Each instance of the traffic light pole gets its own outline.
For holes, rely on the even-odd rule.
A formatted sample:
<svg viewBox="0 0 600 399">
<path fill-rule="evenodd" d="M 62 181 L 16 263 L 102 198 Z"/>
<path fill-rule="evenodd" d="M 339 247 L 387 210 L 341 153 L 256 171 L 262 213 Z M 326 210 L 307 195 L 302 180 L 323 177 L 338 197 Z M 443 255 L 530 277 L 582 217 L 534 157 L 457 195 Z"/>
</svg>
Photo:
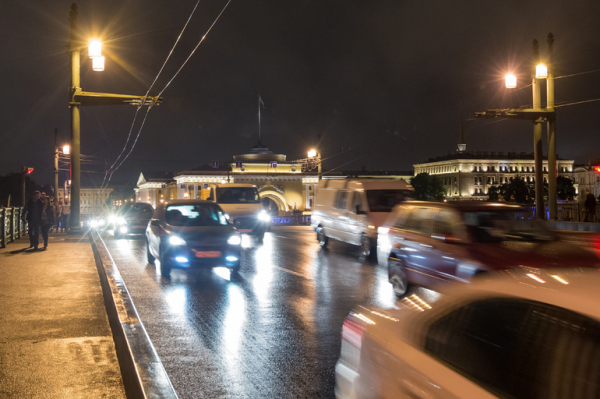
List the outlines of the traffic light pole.
<svg viewBox="0 0 600 399">
<path fill-rule="evenodd" d="M 54 156 L 54 202 L 57 203 L 58 201 L 58 183 L 59 161 L 59 152 L 57 138 L 57 129 L 55 127 L 55 135 Z"/>
</svg>

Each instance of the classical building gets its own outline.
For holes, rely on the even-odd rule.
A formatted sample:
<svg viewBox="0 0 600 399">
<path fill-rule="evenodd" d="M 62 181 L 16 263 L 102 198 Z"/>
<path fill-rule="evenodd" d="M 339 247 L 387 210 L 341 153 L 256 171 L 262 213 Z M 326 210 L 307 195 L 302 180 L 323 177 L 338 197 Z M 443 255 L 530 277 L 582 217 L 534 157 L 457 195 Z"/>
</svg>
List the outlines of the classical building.
<svg viewBox="0 0 600 399">
<path fill-rule="evenodd" d="M 80 187 L 80 209 L 81 215 L 87 216 L 88 215 L 98 215 L 102 213 L 103 206 L 110 197 L 113 188 L 108 188 L 101 189 L 97 187 Z M 58 200 L 62 200 L 64 204 L 65 194 L 65 190 L 58 189 Z M 70 185 L 66 187 L 67 197 L 70 201 Z"/>
<path fill-rule="evenodd" d="M 208 194 L 208 188 L 211 184 L 228 183 L 239 183 L 252 184 L 256 186 L 265 206 L 273 211 L 286 212 L 297 210 L 303 211 L 311 209 L 315 191 L 318 181 L 318 175 L 316 171 L 303 171 L 304 166 L 301 162 L 287 161 L 286 155 L 274 153 L 259 143 L 249 154 L 238 155 L 234 156 L 233 162 L 223 166 L 215 165 L 177 173 L 173 177 L 166 174 L 162 176 L 141 173 L 136 189 L 136 201 L 150 203 L 154 208 L 159 203 L 166 200 L 194 198 L 206 198 Z"/>
<path fill-rule="evenodd" d="M 588 189 L 597 199 L 600 194 L 600 173 L 595 169 L 599 166 L 590 162 L 588 165 L 575 166 L 573 170 L 573 182 L 580 201 L 585 201 L 585 193 Z"/>
<path fill-rule="evenodd" d="M 488 187 L 508 183 L 511 177 L 521 177 L 532 186 L 535 181 L 534 153 L 498 152 L 468 152 L 462 134 L 456 153 L 429 159 L 428 162 L 413 165 L 415 176 L 422 172 L 437 176 L 442 179 L 448 199 L 487 199 Z M 561 159 L 557 157 L 557 175 L 573 178 L 573 165 L 574 161 Z M 543 158 L 543 169 L 544 181 L 547 181 L 548 165 L 547 158 Z"/>
</svg>

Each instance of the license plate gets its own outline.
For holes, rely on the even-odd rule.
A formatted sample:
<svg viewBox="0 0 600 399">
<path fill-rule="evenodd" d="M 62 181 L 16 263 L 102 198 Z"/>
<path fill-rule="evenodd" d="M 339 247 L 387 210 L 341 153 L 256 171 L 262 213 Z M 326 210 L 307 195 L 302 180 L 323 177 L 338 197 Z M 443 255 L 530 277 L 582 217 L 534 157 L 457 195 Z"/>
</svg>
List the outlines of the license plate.
<svg viewBox="0 0 600 399">
<path fill-rule="evenodd" d="M 197 258 L 213 258 L 220 257 L 221 255 L 221 251 L 198 251 L 194 250 L 195 254 Z"/>
<path fill-rule="evenodd" d="M 252 232 L 252 229 L 239 229 L 237 230 L 241 233 L 248 233 Z"/>
</svg>

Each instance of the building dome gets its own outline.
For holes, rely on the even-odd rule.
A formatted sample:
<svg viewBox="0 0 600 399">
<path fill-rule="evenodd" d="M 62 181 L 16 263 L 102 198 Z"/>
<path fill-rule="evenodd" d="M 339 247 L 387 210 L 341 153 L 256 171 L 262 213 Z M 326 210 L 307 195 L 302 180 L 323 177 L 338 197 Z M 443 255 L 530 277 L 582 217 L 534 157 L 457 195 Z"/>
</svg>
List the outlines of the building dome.
<svg viewBox="0 0 600 399">
<path fill-rule="evenodd" d="M 249 154 L 235 155 L 233 157 L 235 162 L 262 163 L 274 161 L 279 162 L 286 162 L 286 155 L 282 154 L 275 154 L 271 151 L 265 146 L 260 142 L 254 146 Z"/>
</svg>

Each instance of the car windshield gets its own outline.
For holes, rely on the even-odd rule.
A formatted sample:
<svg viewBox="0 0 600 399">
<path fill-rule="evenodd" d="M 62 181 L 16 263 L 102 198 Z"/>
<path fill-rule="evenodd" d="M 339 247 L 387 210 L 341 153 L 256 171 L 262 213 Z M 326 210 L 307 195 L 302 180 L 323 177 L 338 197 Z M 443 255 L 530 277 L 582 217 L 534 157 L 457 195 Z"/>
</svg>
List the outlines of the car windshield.
<svg viewBox="0 0 600 399">
<path fill-rule="evenodd" d="M 255 187 L 218 187 L 216 190 L 217 203 L 227 204 L 240 203 L 260 203 L 261 201 L 259 196 L 258 191 Z"/>
<path fill-rule="evenodd" d="M 550 241 L 555 239 L 554 235 L 540 223 L 534 220 L 524 218 L 523 212 L 505 211 L 478 211 L 463 213 L 465 224 L 470 231 L 474 241 L 481 243 L 507 241 Z"/>
<path fill-rule="evenodd" d="M 366 193 L 369 209 L 372 212 L 390 212 L 394 206 L 401 202 L 405 199 L 405 195 L 404 190 L 367 190 Z"/>
<path fill-rule="evenodd" d="M 200 204 L 196 205 L 169 205 L 166 209 L 166 221 L 169 225 L 176 226 L 218 226 L 227 225 L 227 221 L 224 213 L 219 207 L 208 204 Z"/>
</svg>

